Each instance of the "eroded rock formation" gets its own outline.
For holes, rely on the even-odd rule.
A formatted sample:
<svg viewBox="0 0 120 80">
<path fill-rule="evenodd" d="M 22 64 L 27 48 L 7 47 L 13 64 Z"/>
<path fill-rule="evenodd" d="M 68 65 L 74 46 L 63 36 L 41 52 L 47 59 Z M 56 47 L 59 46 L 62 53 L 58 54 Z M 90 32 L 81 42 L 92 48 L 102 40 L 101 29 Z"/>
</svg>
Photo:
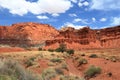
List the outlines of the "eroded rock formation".
<svg viewBox="0 0 120 80">
<path fill-rule="evenodd" d="M 0 44 L 8 44 L 13 45 L 17 46 L 15 45 L 22 46 L 37 46 L 44 45 L 46 40 L 52 39 L 57 35 L 59 34 L 58 31 L 49 25 L 45 24 L 41 24 L 35 23 L 29 22 L 31 23 L 22 23 L 14 24 L 8 27 L 0 27 L 0 34 L 1 32 L 0 39 Z"/>
<path fill-rule="evenodd" d="M 0 29 L 0 44 L 8 44 L 14 46 L 23 46 L 21 47 L 28 46 L 32 46 L 39 47 L 41 46 L 47 49 L 52 48 L 56 48 L 60 45 L 58 44 L 65 43 L 67 46 L 67 48 L 76 49 L 76 50 L 83 49 L 100 48 L 116 48 L 120 47 L 120 26 L 119 26 L 108 28 L 96 30 L 90 29 L 89 27 L 85 27 L 81 29 L 75 29 L 71 27 L 62 28 L 61 30 L 57 30 L 51 26 L 46 24 L 33 23 L 31 22 L 29 23 L 20 23 L 14 24 L 10 26 L 1 26 Z"/>
<path fill-rule="evenodd" d="M 120 26 L 116 26 L 114 27 L 108 28 L 96 30 L 93 30 L 88 27 L 85 27 L 81 29 L 76 30 L 76 29 L 69 27 L 63 29 L 59 31 L 60 34 L 53 40 L 47 40 L 46 43 L 47 44 L 46 48 L 55 48 L 57 45 L 57 48 L 60 43 L 64 43 L 66 44 L 68 48 L 80 50 L 78 49 L 84 49 L 99 48 L 119 48 L 120 46 Z"/>
</svg>

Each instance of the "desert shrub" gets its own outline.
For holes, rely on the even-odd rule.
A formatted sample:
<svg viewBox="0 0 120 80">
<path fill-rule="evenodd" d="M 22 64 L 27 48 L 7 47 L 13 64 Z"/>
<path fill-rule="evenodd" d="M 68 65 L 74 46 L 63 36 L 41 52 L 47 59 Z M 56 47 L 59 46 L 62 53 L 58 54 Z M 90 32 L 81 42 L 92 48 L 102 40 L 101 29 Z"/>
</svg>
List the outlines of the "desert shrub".
<svg viewBox="0 0 120 80">
<path fill-rule="evenodd" d="M 64 44 L 60 44 L 58 48 L 54 50 L 57 52 L 62 52 L 62 53 L 66 51 L 66 45 Z"/>
<path fill-rule="evenodd" d="M 5 61 L 0 61 L 1 65 L 0 66 L 0 80 L 38 80 L 36 76 L 34 76 L 31 72 L 27 71 L 19 64 L 18 63 L 18 62 L 11 60 L 3 60 Z"/>
<path fill-rule="evenodd" d="M 28 60 L 34 61 L 36 58 L 37 57 L 32 57 Z"/>
<path fill-rule="evenodd" d="M 25 63 L 27 68 L 28 67 L 29 67 L 33 65 L 33 61 L 31 60 L 27 60 Z"/>
<path fill-rule="evenodd" d="M 60 58 L 53 58 L 49 61 L 54 62 L 56 62 L 61 63 L 62 61 L 62 59 Z"/>
<path fill-rule="evenodd" d="M 96 67 L 92 65 L 93 66 L 91 66 L 86 70 L 84 74 L 85 74 L 85 77 L 90 78 L 96 75 L 96 74 L 100 74 L 101 72 L 101 68 L 100 67 Z"/>
<path fill-rule="evenodd" d="M 68 49 L 66 52 L 70 55 L 74 54 L 74 50 L 72 49 Z"/>
<path fill-rule="evenodd" d="M 84 78 L 80 78 L 76 76 L 62 76 L 61 75 L 60 80 L 86 80 Z"/>
<path fill-rule="evenodd" d="M 48 49 L 49 52 L 54 52 L 54 49 Z"/>
<path fill-rule="evenodd" d="M 82 53 L 81 56 L 85 56 L 85 53 Z"/>
<path fill-rule="evenodd" d="M 116 62 L 117 60 L 118 59 L 114 56 L 110 56 L 109 59 L 110 60 L 113 62 Z"/>
<path fill-rule="evenodd" d="M 64 69 L 68 70 L 67 64 L 63 63 L 61 66 L 62 69 Z"/>
<path fill-rule="evenodd" d="M 87 64 L 89 62 L 84 58 L 80 58 L 76 61 L 78 62 L 78 66 L 79 66 L 83 64 Z"/>
<path fill-rule="evenodd" d="M 55 68 L 56 73 L 60 75 L 64 75 L 64 72 L 60 69 L 62 68 Z"/>
<path fill-rule="evenodd" d="M 42 51 L 42 48 L 40 47 L 37 49 L 40 51 Z"/>
<path fill-rule="evenodd" d="M 17 78 L 13 76 L 4 75 L 0 75 L 0 80 L 17 80 Z"/>
<path fill-rule="evenodd" d="M 49 80 L 55 77 L 57 74 L 55 70 L 56 69 L 51 68 L 47 68 L 49 69 L 45 69 L 41 74 L 41 79 L 39 80 Z"/>
<path fill-rule="evenodd" d="M 92 58 L 96 58 L 99 57 L 95 54 L 92 54 L 88 57 Z"/>
<path fill-rule="evenodd" d="M 113 73 L 109 72 L 107 73 L 108 77 L 111 77 L 113 75 L 111 74 Z"/>
<path fill-rule="evenodd" d="M 31 51 L 31 48 L 27 47 L 25 49 L 29 51 Z"/>
<path fill-rule="evenodd" d="M 26 67 L 29 67 L 33 65 L 33 61 L 35 60 L 35 57 L 33 57 L 29 58 L 29 59 L 25 61 Z"/>
</svg>

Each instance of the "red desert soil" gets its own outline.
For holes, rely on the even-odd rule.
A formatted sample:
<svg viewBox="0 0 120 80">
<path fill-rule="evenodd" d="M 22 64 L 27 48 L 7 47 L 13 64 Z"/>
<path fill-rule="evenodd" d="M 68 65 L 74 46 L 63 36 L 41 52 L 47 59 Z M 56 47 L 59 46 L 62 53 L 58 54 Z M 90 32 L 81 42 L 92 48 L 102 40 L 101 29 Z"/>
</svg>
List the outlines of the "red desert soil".
<svg viewBox="0 0 120 80">
<path fill-rule="evenodd" d="M 0 53 L 7 52 L 15 52 L 26 51 L 25 49 L 17 47 L 12 47 L 14 48 L 10 47 L 0 47 Z"/>
<path fill-rule="evenodd" d="M 32 70 L 37 73 L 41 73 L 46 69 L 48 68 L 48 60 L 45 59 L 41 59 L 37 62 L 39 63 L 37 68 L 36 66 L 35 69 L 33 66 Z"/>
<path fill-rule="evenodd" d="M 85 58 L 88 60 L 88 64 L 83 65 L 79 67 L 78 66 L 78 70 L 83 73 L 84 73 L 84 72 L 89 66 L 93 65 L 98 66 L 102 69 L 102 73 L 99 75 L 95 77 L 90 79 L 91 80 L 120 80 L 120 68 L 119 70 L 120 66 L 120 62 L 114 62 L 100 58 Z M 110 77 L 109 78 L 108 73 L 112 73 L 112 76 Z"/>
<path fill-rule="evenodd" d="M 73 59 L 66 59 L 66 62 L 68 66 L 70 76 L 71 75 L 73 75 L 81 77 L 81 75 L 82 73 L 78 71 L 78 70 L 75 66 L 72 60 Z"/>
</svg>

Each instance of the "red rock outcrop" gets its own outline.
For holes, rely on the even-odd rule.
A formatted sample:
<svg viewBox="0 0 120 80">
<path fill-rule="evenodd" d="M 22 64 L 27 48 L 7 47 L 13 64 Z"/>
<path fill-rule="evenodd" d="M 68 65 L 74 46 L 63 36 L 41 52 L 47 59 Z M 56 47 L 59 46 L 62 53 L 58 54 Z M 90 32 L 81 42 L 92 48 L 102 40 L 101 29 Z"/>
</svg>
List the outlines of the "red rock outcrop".
<svg viewBox="0 0 120 80">
<path fill-rule="evenodd" d="M 51 26 L 46 24 L 33 23 L 31 22 L 29 23 L 20 23 L 14 24 L 10 26 L 6 27 L 7 26 L 1 26 L 0 29 L 0 44 L 8 44 L 14 46 L 20 46 L 24 47 L 27 46 L 32 46 L 36 47 L 45 46 L 43 47 L 47 49 L 52 48 L 56 48 L 60 45 L 58 44 L 65 43 L 67 46 L 67 48 L 79 50 L 79 49 L 83 49 L 100 48 L 116 48 L 120 47 L 120 26 L 119 26 L 108 28 L 96 30 L 90 29 L 89 27 L 85 27 L 81 29 L 75 29 L 71 27 L 62 28 L 61 30 L 57 30 Z"/>
<path fill-rule="evenodd" d="M 120 47 L 120 26 L 116 26 L 116 27 L 107 28 L 103 29 L 100 30 L 100 38 L 101 46 L 105 48 L 116 48 Z"/>
<path fill-rule="evenodd" d="M 58 31 L 49 25 L 45 24 L 41 24 L 35 23 L 29 22 L 31 23 L 22 23 L 14 24 L 8 27 L 0 27 L 0 34 L 1 32 L 0 39 L 0 44 L 8 44 L 13 45 L 26 46 L 30 46 L 34 45 L 37 46 L 44 45 L 46 40 L 52 39 L 57 35 L 59 34 Z"/>
<path fill-rule="evenodd" d="M 64 43 L 68 46 L 66 47 L 72 49 L 77 49 L 77 50 L 81 49 L 85 49 L 100 48 L 119 48 L 120 46 L 120 26 L 116 26 L 114 27 L 108 28 L 97 30 L 93 30 L 88 27 L 85 27 L 81 29 L 76 30 L 76 29 L 69 27 L 63 29 L 59 31 L 60 34 L 53 40 L 47 40 L 46 43 L 47 44 L 46 48 L 55 48 L 57 45 L 57 48 L 60 43 Z"/>
</svg>

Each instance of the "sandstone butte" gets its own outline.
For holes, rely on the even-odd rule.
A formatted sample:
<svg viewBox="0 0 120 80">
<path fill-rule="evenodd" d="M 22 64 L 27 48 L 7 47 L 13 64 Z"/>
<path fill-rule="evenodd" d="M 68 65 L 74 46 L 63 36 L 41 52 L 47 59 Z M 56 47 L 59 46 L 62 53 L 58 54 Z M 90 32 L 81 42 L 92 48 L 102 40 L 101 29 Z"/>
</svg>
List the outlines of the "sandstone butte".
<svg viewBox="0 0 120 80">
<path fill-rule="evenodd" d="M 0 26 L 0 45 L 2 45 L 6 44 L 11 46 L 28 47 L 41 47 L 47 49 L 53 49 L 58 47 L 59 45 L 59 44 L 63 43 L 67 45 L 67 48 L 72 49 L 78 50 L 83 49 L 87 49 L 104 48 L 120 48 L 120 25 L 108 28 L 100 29 L 90 29 L 89 27 L 85 27 L 80 29 L 75 29 L 71 27 L 67 27 L 63 28 L 60 30 L 58 30 L 51 26 L 47 24 L 42 24 L 36 23 L 29 22 L 25 23 L 19 23 L 13 24 L 10 26 Z"/>
</svg>

